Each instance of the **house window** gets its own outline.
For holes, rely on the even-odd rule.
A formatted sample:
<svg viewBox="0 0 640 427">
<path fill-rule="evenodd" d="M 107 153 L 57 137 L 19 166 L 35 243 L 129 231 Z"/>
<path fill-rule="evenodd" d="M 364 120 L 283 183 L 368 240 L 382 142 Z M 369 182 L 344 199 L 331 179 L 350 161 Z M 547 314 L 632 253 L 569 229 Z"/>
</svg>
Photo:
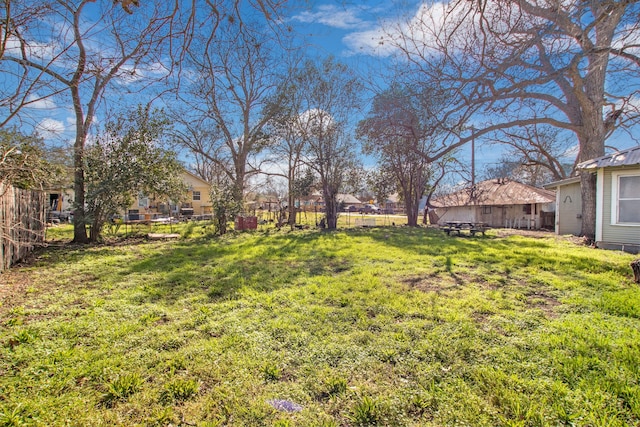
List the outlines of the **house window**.
<svg viewBox="0 0 640 427">
<path fill-rule="evenodd" d="M 483 206 L 482 214 L 486 215 L 491 214 L 491 206 Z"/>
<path fill-rule="evenodd" d="M 192 196 L 193 194 L 192 200 L 195 201 L 200 201 L 201 199 L 201 192 L 199 191 L 193 191 Z"/>
<path fill-rule="evenodd" d="M 149 198 L 143 194 L 141 192 L 138 197 L 138 207 L 144 208 L 148 208 L 149 206 Z"/>
<path fill-rule="evenodd" d="M 612 220 L 619 224 L 640 224 L 640 175 L 627 175 L 619 174 L 614 176 L 613 185 L 617 187 L 617 192 L 615 187 L 613 193 L 614 198 L 612 206 L 613 210 Z"/>
<path fill-rule="evenodd" d="M 531 215 L 532 211 L 531 209 L 531 205 L 529 204 L 525 204 L 527 205 L 523 205 L 523 213 L 527 215 Z"/>
</svg>

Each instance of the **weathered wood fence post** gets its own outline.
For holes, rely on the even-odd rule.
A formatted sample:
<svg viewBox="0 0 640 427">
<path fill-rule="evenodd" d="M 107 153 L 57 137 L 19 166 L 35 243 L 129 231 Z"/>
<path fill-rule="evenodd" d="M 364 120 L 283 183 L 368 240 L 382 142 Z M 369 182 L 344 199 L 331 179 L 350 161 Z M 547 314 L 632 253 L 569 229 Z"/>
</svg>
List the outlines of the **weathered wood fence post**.
<svg viewBox="0 0 640 427">
<path fill-rule="evenodd" d="M 640 284 L 640 259 L 636 259 L 630 264 L 633 271 L 634 275 L 635 282 Z"/>
<path fill-rule="evenodd" d="M 13 264 L 23 258 L 37 246 L 44 242 L 45 226 L 45 201 L 44 193 L 39 191 L 18 189 L 12 186 L 0 183 L 0 272 L 8 268 Z"/>
</svg>

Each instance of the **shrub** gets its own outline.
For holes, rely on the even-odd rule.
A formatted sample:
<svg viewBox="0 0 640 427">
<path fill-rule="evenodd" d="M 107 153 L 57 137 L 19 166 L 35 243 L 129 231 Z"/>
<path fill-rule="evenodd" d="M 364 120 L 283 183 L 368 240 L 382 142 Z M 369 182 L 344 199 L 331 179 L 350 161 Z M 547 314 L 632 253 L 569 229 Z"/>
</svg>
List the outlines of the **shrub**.
<svg viewBox="0 0 640 427">
<path fill-rule="evenodd" d="M 362 427 L 377 426 L 381 419 L 380 414 L 380 410 L 378 402 L 367 396 L 365 396 L 356 403 L 349 418 L 355 427 Z"/>
<path fill-rule="evenodd" d="M 107 392 L 103 395 L 102 402 L 109 406 L 118 401 L 125 401 L 130 396 L 139 391 L 144 381 L 142 379 L 137 373 L 131 373 L 118 376 L 106 385 Z"/>
<path fill-rule="evenodd" d="M 198 393 L 199 389 L 199 385 L 196 380 L 177 379 L 165 385 L 164 389 L 161 393 L 160 400 L 164 403 L 179 402 L 188 400 Z"/>
</svg>

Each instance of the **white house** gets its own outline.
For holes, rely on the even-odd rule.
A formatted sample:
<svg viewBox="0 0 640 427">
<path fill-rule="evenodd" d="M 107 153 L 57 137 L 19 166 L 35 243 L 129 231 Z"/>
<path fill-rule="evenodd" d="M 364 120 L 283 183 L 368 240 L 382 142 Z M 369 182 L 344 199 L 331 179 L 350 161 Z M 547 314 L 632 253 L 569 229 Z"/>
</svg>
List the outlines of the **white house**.
<svg viewBox="0 0 640 427">
<path fill-rule="evenodd" d="M 597 175 L 596 212 L 596 246 L 611 249 L 619 249 L 634 253 L 640 253 L 640 145 L 636 147 L 580 163 L 577 169 L 592 171 Z"/>
</svg>

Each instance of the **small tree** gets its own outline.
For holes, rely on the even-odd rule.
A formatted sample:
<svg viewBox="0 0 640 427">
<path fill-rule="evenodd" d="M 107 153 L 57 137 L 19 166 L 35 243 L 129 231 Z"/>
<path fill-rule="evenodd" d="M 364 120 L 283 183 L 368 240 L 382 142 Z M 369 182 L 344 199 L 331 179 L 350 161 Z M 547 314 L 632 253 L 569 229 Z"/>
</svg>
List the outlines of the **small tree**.
<svg viewBox="0 0 640 427">
<path fill-rule="evenodd" d="M 242 211 L 242 202 L 236 196 L 236 188 L 235 183 L 231 180 L 226 180 L 212 185 L 211 190 L 211 197 L 213 208 L 213 221 L 216 235 L 226 235 L 228 222 Z"/>
<path fill-rule="evenodd" d="M 183 169 L 174 152 L 168 151 L 156 145 L 166 127 L 167 123 L 160 112 L 151 113 L 145 108 L 140 107 L 130 114 L 124 114 L 106 126 L 106 131 L 86 151 L 85 165 L 87 186 L 86 203 L 86 210 L 90 225 L 90 240 L 94 242 L 100 239 L 104 224 L 115 215 L 128 208 L 138 194 L 153 195 L 157 198 L 162 197 L 176 201 L 183 195 L 186 189 L 180 175 Z"/>
<path fill-rule="evenodd" d="M 355 142 L 349 131 L 349 126 L 354 115 L 359 110 L 362 85 L 359 80 L 347 66 L 336 61 L 331 57 L 318 64 L 309 61 L 294 75 L 294 81 L 299 90 L 300 133 L 305 142 L 303 162 L 317 174 L 325 205 L 326 225 L 329 229 L 337 228 L 338 206 L 336 197 L 343 187 L 348 173 L 356 167 Z"/>
<path fill-rule="evenodd" d="M 375 96 L 371 110 L 366 118 L 358 124 L 358 136 L 364 140 L 364 152 L 376 157 L 381 167 L 395 182 L 405 204 L 409 226 L 418 226 L 419 203 L 427 188 L 431 175 L 432 164 L 431 155 L 439 150 L 433 130 L 436 126 L 433 120 L 433 111 L 436 110 L 442 95 L 436 91 L 429 88 L 394 84 L 387 90 Z"/>
<path fill-rule="evenodd" d="M 14 129 L 0 129 L 0 182 L 4 183 L 8 183 L 14 186 L 27 189 L 36 188 L 40 188 L 61 170 L 46 159 L 46 149 L 42 140 L 33 136 L 27 136 Z"/>
</svg>

